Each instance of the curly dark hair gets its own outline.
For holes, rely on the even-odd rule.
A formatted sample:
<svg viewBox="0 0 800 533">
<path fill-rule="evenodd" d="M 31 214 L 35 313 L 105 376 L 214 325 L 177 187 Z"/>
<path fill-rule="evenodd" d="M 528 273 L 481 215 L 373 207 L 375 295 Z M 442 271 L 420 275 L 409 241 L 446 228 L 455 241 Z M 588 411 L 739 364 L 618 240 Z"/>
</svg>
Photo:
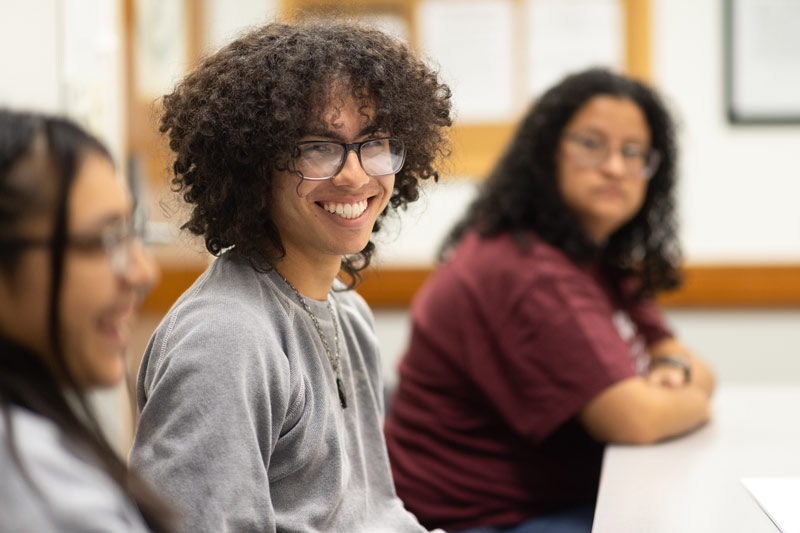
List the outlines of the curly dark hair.
<svg viewBox="0 0 800 533">
<path fill-rule="evenodd" d="M 204 237 L 206 247 L 214 256 L 229 247 L 259 271 L 267 271 L 285 252 L 270 212 L 274 171 L 289 169 L 297 144 L 311 123 L 320 120 L 331 91 L 342 83 L 358 102 L 374 108 L 373 126 L 387 131 L 404 142 L 407 152 L 404 167 L 397 173 L 390 204 L 395 209 L 417 199 L 419 180 L 438 176 L 433 164 L 449 154 L 449 143 L 443 129 L 451 124 L 450 89 L 438 80 L 437 74 L 416 57 L 405 44 L 381 32 L 346 20 L 292 24 L 272 23 L 249 32 L 206 59 L 166 97 L 159 131 L 168 134 L 174 156 L 172 185 L 193 208 L 189 220 L 181 227 Z M 358 272 L 368 267 L 375 245 L 370 241 L 360 253 L 342 258 L 342 268 L 351 278 L 349 289 L 359 282 Z"/>
<path fill-rule="evenodd" d="M 599 261 L 606 273 L 617 279 L 633 276 L 639 279 L 639 295 L 651 295 L 658 291 L 677 287 L 681 280 L 679 267 L 682 256 L 676 233 L 674 189 L 677 153 L 674 124 L 664 105 L 654 90 L 636 80 L 595 68 L 568 76 L 541 96 L 524 118 L 506 152 L 494 169 L 466 214 L 451 231 L 440 250 L 443 257 L 470 228 L 487 237 L 510 231 L 522 248 L 527 246 L 526 231 L 532 230 L 547 242 L 562 250 L 576 262 Z M 579 109 L 589 100 L 599 94 L 632 100 L 643 111 L 650 129 L 652 147 L 661 154 L 660 164 L 648 184 L 645 200 L 637 214 L 617 231 L 601 246 L 591 240 L 583 230 L 576 215 L 567 207 L 558 190 L 556 156 L 563 129 Z"/>
</svg>

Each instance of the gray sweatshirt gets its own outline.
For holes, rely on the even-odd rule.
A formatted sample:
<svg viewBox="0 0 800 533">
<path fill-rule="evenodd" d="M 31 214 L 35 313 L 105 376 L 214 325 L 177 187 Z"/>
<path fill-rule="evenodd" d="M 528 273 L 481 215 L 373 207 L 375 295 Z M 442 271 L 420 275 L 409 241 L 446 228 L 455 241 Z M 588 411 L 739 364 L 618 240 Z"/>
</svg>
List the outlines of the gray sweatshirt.
<svg viewBox="0 0 800 533">
<path fill-rule="evenodd" d="M 348 408 L 340 407 L 333 369 L 312 320 L 295 294 L 275 272 L 259 273 L 242 260 L 224 253 L 175 304 L 152 336 L 140 369 L 137 392 L 140 415 L 130 463 L 183 513 L 182 530 L 189 532 L 265 532 L 418 533 L 424 530 L 395 495 L 382 430 L 382 389 L 378 349 L 371 314 L 363 299 L 353 292 L 332 292 L 330 298 L 340 326 L 341 369 Z M 334 351 L 334 324 L 326 303 L 306 299 Z"/>
<path fill-rule="evenodd" d="M 9 410 L 16 449 L 23 467 L 30 479 L 24 477 L 8 446 L 7 420 L 0 410 L 0 532 L 28 533 L 93 533 L 144 532 L 149 531 L 134 504 L 96 463 L 87 451 L 67 440 L 57 426 L 50 420 L 20 407 L 11 406 Z"/>
</svg>

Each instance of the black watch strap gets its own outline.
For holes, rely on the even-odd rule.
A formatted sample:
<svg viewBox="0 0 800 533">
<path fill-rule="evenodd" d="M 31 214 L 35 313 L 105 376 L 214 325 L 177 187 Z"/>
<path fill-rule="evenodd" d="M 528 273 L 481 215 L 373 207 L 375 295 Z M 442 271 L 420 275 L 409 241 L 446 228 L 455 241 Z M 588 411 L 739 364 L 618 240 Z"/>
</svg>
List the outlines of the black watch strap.
<svg viewBox="0 0 800 533">
<path fill-rule="evenodd" d="M 676 355 L 659 355 L 652 358 L 650 364 L 650 369 L 661 365 L 677 367 L 683 369 L 685 383 L 689 382 L 691 378 L 691 367 L 687 357 Z"/>
</svg>

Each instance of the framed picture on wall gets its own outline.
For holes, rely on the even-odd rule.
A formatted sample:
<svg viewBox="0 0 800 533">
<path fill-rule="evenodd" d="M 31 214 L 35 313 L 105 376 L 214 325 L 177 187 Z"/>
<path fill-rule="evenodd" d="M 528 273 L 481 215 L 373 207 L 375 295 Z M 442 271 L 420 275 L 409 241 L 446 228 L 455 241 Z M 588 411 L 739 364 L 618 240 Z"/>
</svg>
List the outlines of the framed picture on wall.
<svg viewBox="0 0 800 533">
<path fill-rule="evenodd" d="M 800 2 L 793 0 L 724 0 L 725 66 L 727 114 L 732 123 L 768 124 L 800 124 L 800 30 Z"/>
</svg>

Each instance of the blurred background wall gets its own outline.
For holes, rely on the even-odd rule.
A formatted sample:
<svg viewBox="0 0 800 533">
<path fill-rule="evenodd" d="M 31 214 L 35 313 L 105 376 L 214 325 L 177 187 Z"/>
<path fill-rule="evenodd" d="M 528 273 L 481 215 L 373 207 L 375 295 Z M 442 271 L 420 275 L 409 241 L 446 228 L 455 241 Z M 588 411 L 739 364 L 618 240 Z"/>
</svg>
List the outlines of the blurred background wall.
<svg viewBox="0 0 800 533">
<path fill-rule="evenodd" d="M 800 144 L 800 1 L 780 0 L 348 0 L 31 0 L 0 3 L 0 105 L 67 113 L 103 138 L 111 147 L 123 172 L 136 176 L 146 185 L 155 252 L 164 272 L 162 284 L 148 297 L 131 356 L 132 378 L 148 336 L 172 302 L 210 261 L 197 241 L 177 235 L 183 213 L 168 191 L 169 156 L 157 131 L 159 100 L 201 56 L 218 49 L 246 28 L 279 18 L 323 16 L 335 10 L 379 25 L 407 41 L 439 68 L 454 90 L 457 119 L 453 157 L 443 165 L 443 180 L 425 188 L 421 201 L 390 222 L 380 236 L 376 267 L 360 290 L 374 308 L 388 382 L 393 383 L 396 362 L 406 343 L 409 299 L 435 265 L 435 251 L 442 237 L 466 206 L 525 111 L 540 90 L 570 71 L 598 63 L 648 80 L 661 91 L 678 121 L 682 153 L 679 209 L 687 269 L 686 288 L 662 300 L 671 324 L 685 341 L 711 361 L 724 381 L 800 381 L 800 360 L 797 345 L 800 320 L 800 172 L 797 160 Z M 116 403 L 105 402 L 107 426 L 123 451 L 130 439 L 130 419 L 122 390 L 109 393 Z"/>
</svg>

